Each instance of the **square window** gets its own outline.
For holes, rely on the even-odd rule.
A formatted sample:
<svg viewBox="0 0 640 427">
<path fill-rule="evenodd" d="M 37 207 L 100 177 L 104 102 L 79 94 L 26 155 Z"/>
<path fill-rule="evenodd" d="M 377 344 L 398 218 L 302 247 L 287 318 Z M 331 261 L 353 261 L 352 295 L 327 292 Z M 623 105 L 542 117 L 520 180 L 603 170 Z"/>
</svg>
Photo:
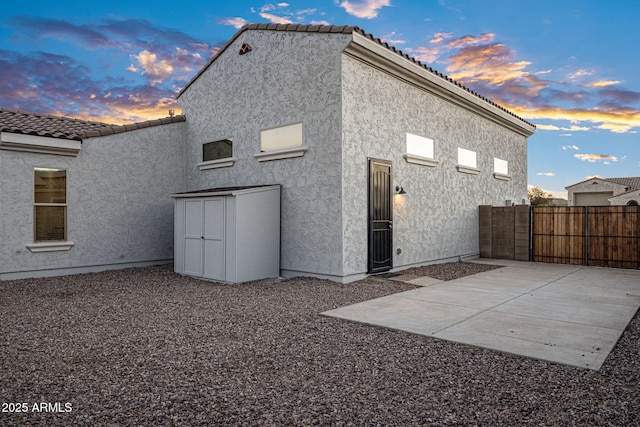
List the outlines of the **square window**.
<svg viewBox="0 0 640 427">
<path fill-rule="evenodd" d="M 434 157 L 434 140 L 432 139 L 408 133 L 407 132 L 406 137 L 406 150 L 407 154 L 433 159 Z"/>
<path fill-rule="evenodd" d="M 462 148 L 458 148 L 458 165 L 471 168 L 477 168 L 477 157 L 476 152 Z"/>
<path fill-rule="evenodd" d="M 434 167 L 439 163 L 434 158 L 434 140 L 432 139 L 409 133 L 406 133 L 406 152 L 403 156 L 406 162 L 426 166 Z"/>
<path fill-rule="evenodd" d="M 279 151 L 303 147 L 303 130 L 302 123 L 298 123 L 296 124 L 290 125 L 261 131 L 260 138 L 260 148 L 261 152 L 266 152 Z"/>
<path fill-rule="evenodd" d="M 203 162 L 212 161 L 229 158 L 232 157 L 233 151 L 233 142 L 229 139 L 223 139 L 203 144 L 203 153 L 202 160 Z"/>
<path fill-rule="evenodd" d="M 66 212 L 67 208 L 66 179 L 66 171 L 61 169 L 35 168 L 34 179 L 34 242 L 61 241 L 66 241 Z"/>
<path fill-rule="evenodd" d="M 494 172 L 499 174 L 508 175 L 508 161 L 502 160 L 503 159 L 494 158 Z"/>
</svg>

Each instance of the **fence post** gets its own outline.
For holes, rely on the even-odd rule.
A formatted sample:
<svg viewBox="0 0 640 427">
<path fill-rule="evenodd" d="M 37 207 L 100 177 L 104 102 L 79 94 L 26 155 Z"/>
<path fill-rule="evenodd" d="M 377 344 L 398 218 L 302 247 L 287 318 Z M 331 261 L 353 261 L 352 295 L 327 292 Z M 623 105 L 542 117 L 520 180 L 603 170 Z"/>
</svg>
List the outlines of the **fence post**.
<svg viewBox="0 0 640 427">
<path fill-rule="evenodd" d="M 518 261 L 530 261 L 530 236 L 531 232 L 530 209 L 529 205 L 515 205 L 514 232 L 515 232 L 514 253 L 514 259 Z"/>
<path fill-rule="evenodd" d="M 589 210 L 588 206 L 584 206 L 585 220 L 585 227 L 584 234 L 585 238 L 584 259 L 584 265 L 587 266 L 589 265 L 589 221 L 588 210 Z"/>
<path fill-rule="evenodd" d="M 480 257 L 485 258 L 492 258 L 493 254 L 492 249 L 492 206 L 488 205 L 481 205 L 479 208 L 479 243 Z"/>
</svg>

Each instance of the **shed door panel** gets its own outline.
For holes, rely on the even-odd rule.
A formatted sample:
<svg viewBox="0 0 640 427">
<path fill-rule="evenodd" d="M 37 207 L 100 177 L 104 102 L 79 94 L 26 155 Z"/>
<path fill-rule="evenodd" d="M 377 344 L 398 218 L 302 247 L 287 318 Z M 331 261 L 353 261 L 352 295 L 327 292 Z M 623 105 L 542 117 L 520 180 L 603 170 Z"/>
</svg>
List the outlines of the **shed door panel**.
<svg viewBox="0 0 640 427">
<path fill-rule="evenodd" d="M 201 200 L 186 200 L 184 208 L 185 209 L 184 216 L 185 243 L 184 262 L 184 273 L 190 275 L 201 277 L 203 274 L 203 253 L 202 230 L 202 205 Z"/>
<path fill-rule="evenodd" d="M 204 215 L 203 230 L 204 252 L 205 256 L 204 261 L 204 277 L 217 280 L 225 280 L 225 252 L 224 248 L 225 226 L 225 217 L 224 198 L 204 199 Z"/>
</svg>

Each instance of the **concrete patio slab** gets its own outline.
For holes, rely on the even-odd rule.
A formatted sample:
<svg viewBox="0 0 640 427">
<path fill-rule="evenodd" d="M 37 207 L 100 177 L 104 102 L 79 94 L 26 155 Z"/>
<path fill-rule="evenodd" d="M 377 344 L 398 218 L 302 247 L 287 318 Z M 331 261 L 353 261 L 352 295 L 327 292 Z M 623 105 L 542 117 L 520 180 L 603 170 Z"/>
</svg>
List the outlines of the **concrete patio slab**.
<svg viewBox="0 0 640 427">
<path fill-rule="evenodd" d="M 478 260 L 506 267 L 447 282 L 436 283 L 409 291 L 325 312 L 323 315 L 356 321 L 497 350 L 559 363 L 598 370 L 602 365 L 640 305 L 640 271 L 498 260 Z"/>
</svg>

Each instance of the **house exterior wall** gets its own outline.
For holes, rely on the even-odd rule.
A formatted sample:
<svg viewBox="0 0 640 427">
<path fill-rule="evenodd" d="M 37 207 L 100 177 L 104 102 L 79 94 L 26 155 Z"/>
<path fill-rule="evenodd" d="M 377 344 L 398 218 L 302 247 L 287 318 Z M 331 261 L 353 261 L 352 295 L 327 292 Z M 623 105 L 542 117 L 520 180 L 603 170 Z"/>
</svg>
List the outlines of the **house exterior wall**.
<svg viewBox="0 0 640 427">
<path fill-rule="evenodd" d="M 616 196 L 609 199 L 611 205 L 628 205 L 630 202 L 640 203 L 640 190 L 634 190 L 627 193 Z"/>
<path fill-rule="evenodd" d="M 169 194 L 184 190 L 184 148 L 183 143 L 184 123 L 177 123 L 84 140 L 77 157 L 0 150 L 0 279 L 43 276 L 171 262 L 173 258 L 173 201 Z M 33 242 L 34 167 L 62 168 L 67 170 L 67 240 L 75 244 L 67 251 L 33 253 L 26 247 Z"/>
<path fill-rule="evenodd" d="M 478 206 L 483 205 L 504 206 L 506 199 L 518 203 L 527 198 L 527 142 L 525 137 L 498 124 L 348 56 L 344 54 L 342 67 L 343 143 L 342 159 L 343 175 L 343 196 L 344 273 L 355 277 L 364 274 L 367 268 L 367 201 L 368 157 L 392 161 L 393 186 L 401 185 L 408 194 L 394 196 L 393 267 L 416 265 L 463 256 L 477 256 L 479 252 L 478 231 Z M 434 167 L 406 163 L 404 159 L 407 132 L 435 139 L 435 158 L 439 163 Z M 458 147 L 476 151 L 479 175 L 457 172 Z M 499 180 L 493 177 L 494 157 L 508 161 L 510 181 Z"/>
<path fill-rule="evenodd" d="M 592 179 L 575 184 L 566 188 L 568 192 L 568 206 L 602 205 L 610 205 L 608 198 L 617 196 L 626 192 L 626 187 L 623 185 L 596 178 Z M 578 201 L 576 195 L 579 194 L 589 194 L 592 193 L 606 193 L 601 199 L 590 197 L 583 197 L 583 202 Z M 590 200 L 596 200 L 596 203 L 591 203 Z"/>
<path fill-rule="evenodd" d="M 281 201 L 281 275 L 308 274 L 338 279 L 342 276 L 341 171 L 341 52 L 349 42 L 351 35 L 313 33 L 261 31 L 245 31 L 235 39 L 178 99 L 187 118 L 186 190 L 191 191 L 217 187 L 278 184 L 282 186 Z M 260 162 L 254 156 L 260 152 L 260 130 L 303 122 L 303 145 L 309 148 L 303 157 Z M 233 140 L 234 166 L 200 171 L 197 165 L 202 159 L 202 144 L 226 138 Z M 239 56 L 239 51 L 244 43 L 251 45 L 251 52 Z"/>
</svg>

